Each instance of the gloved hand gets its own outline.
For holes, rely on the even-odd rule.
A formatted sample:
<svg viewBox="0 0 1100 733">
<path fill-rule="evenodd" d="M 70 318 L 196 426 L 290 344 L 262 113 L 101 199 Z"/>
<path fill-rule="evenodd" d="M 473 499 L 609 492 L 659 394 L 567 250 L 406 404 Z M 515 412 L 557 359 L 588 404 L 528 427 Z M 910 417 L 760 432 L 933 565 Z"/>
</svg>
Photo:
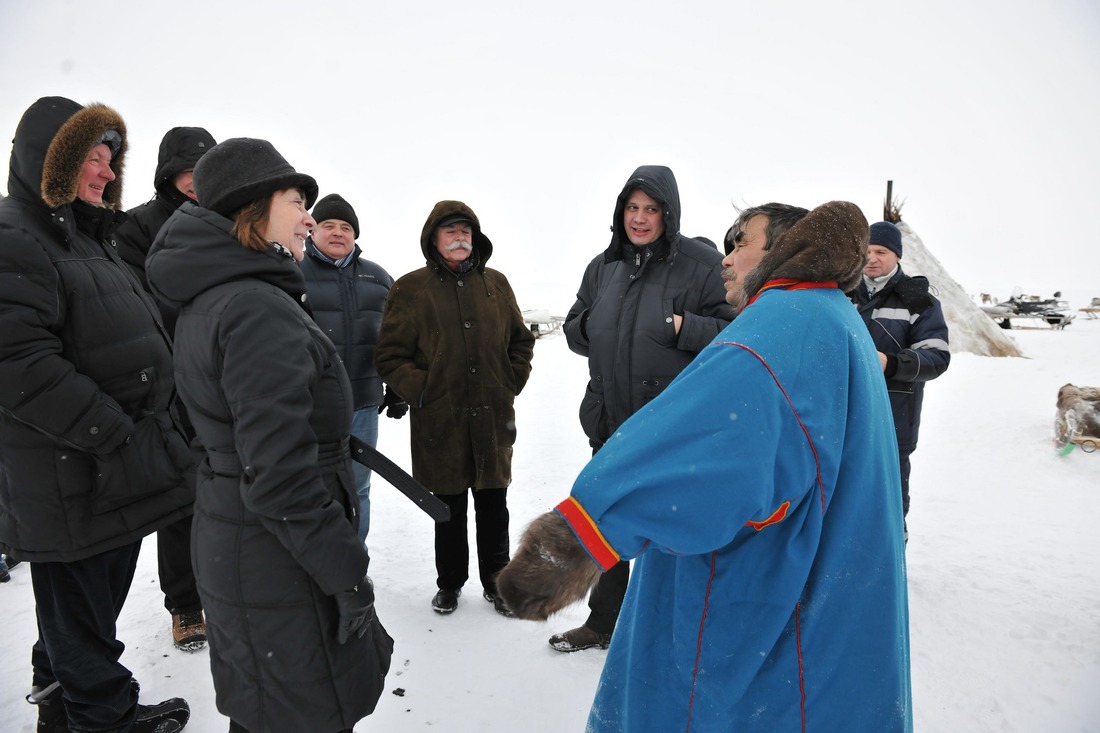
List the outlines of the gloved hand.
<svg viewBox="0 0 1100 733">
<path fill-rule="evenodd" d="M 369 576 L 364 576 L 360 583 L 349 590 L 339 592 L 334 595 L 339 616 L 337 632 L 337 642 L 342 645 L 346 643 L 353 633 L 358 638 L 362 638 L 366 632 L 368 625 L 374 616 L 374 597 L 373 584 Z"/>
<path fill-rule="evenodd" d="M 378 411 L 380 415 L 385 409 L 387 418 L 401 419 L 409 410 L 409 405 L 401 399 L 399 395 L 391 389 L 387 389 L 384 396 L 383 404 L 379 406 Z"/>
</svg>

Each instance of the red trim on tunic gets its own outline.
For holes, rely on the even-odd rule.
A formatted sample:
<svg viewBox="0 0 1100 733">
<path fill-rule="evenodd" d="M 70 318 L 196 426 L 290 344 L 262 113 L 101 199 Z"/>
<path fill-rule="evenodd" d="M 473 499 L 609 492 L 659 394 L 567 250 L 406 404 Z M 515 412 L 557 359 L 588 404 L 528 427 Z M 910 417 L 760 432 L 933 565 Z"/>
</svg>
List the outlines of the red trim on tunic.
<svg viewBox="0 0 1100 733">
<path fill-rule="evenodd" d="M 695 661 L 692 677 L 691 693 L 689 697 L 686 733 L 690 733 L 691 728 L 694 702 L 703 645 L 703 634 L 706 622 L 716 569 L 717 551 L 711 553 L 711 563 L 702 613 L 700 620 Z"/>
<path fill-rule="evenodd" d="M 780 288 L 787 290 L 799 290 L 829 288 L 833 289 L 838 288 L 838 283 L 834 281 L 827 281 L 817 282 L 792 279 L 774 279 L 766 282 L 754 296 L 746 303 L 746 308 L 754 302 L 764 292 L 771 289 Z"/>
<path fill-rule="evenodd" d="M 746 525 L 758 531 L 759 531 L 770 525 L 775 524 L 785 519 L 792 502 L 786 501 L 766 519 L 762 521 L 747 521 Z"/>
<path fill-rule="evenodd" d="M 556 509 L 575 532 L 583 545 L 600 567 L 607 571 L 620 561 L 620 556 L 610 545 L 596 526 L 595 522 L 587 512 L 572 496 L 559 503 Z"/>
</svg>

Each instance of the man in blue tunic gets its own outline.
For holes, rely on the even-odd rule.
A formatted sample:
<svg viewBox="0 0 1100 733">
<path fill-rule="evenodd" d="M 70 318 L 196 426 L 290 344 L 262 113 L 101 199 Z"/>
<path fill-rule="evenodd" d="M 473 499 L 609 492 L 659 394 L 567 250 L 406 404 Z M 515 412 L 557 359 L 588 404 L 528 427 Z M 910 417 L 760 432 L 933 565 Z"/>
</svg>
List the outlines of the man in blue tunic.
<svg viewBox="0 0 1100 733">
<path fill-rule="evenodd" d="M 810 212 L 779 204 L 742 211 L 733 251 L 723 260 L 728 299 L 741 313 L 662 394 L 628 419 L 579 475 L 570 497 L 533 523 L 497 583 L 502 596 L 521 618 L 542 619 L 582 597 L 599 573 L 623 559 L 634 559 L 634 570 L 588 722 L 588 731 L 911 731 L 912 725 L 907 601 L 897 454 L 885 385 L 876 351 L 860 318 L 843 293 L 859 282 L 866 256 L 868 226 L 857 206 L 833 201 Z"/>
</svg>

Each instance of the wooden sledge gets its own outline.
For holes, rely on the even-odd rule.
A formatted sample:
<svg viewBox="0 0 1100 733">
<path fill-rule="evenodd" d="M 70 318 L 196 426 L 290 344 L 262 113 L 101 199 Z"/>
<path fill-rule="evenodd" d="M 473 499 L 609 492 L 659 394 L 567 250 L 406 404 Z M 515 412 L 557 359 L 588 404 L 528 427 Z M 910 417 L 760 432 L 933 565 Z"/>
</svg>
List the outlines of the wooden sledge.
<svg viewBox="0 0 1100 733">
<path fill-rule="evenodd" d="M 1100 449 L 1100 437 L 1090 436 L 1075 436 L 1070 438 L 1066 444 L 1058 450 L 1063 455 L 1071 453 L 1075 445 L 1080 447 L 1086 453 L 1092 453 Z"/>
</svg>

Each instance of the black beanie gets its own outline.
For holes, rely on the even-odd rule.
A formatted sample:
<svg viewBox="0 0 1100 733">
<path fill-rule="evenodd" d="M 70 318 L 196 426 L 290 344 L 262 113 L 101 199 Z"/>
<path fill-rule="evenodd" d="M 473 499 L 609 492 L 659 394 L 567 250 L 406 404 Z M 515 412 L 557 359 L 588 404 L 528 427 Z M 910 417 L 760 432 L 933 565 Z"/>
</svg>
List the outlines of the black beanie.
<svg viewBox="0 0 1100 733">
<path fill-rule="evenodd" d="M 332 219 L 341 220 L 351 225 L 354 231 L 354 236 L 358 240 L 360 232 L 358 219 L 354 210 L 350 204 L 338 194 L 333 193 L 325 196 L 318 201 L 312 212 L 312 216 L 318 224 L 325 220 Z"/>
<path fill-rule="evenodd" d="M 869 235 L 869 245 L 877 245 L 888 248 L 895 253 L 899 259 L 902 257 L 902 239 L 900 230 L 897 226 L 890 222 L 882 221 L 871 225 Z"/>
<path fill-rule="evenodd" d="M 311 208 L 318 194 L 317 182 L 310 176 L 297 172 L 268 141 L 248 138 L 232 138 L 215 146 L 199 159 L 194 168 L 194 185 L 199 204 L 228 218 L 245 205 L 276 192 L 291 188 L 301 188 L 306 200 L 306 208 Z"/>
</svg>

